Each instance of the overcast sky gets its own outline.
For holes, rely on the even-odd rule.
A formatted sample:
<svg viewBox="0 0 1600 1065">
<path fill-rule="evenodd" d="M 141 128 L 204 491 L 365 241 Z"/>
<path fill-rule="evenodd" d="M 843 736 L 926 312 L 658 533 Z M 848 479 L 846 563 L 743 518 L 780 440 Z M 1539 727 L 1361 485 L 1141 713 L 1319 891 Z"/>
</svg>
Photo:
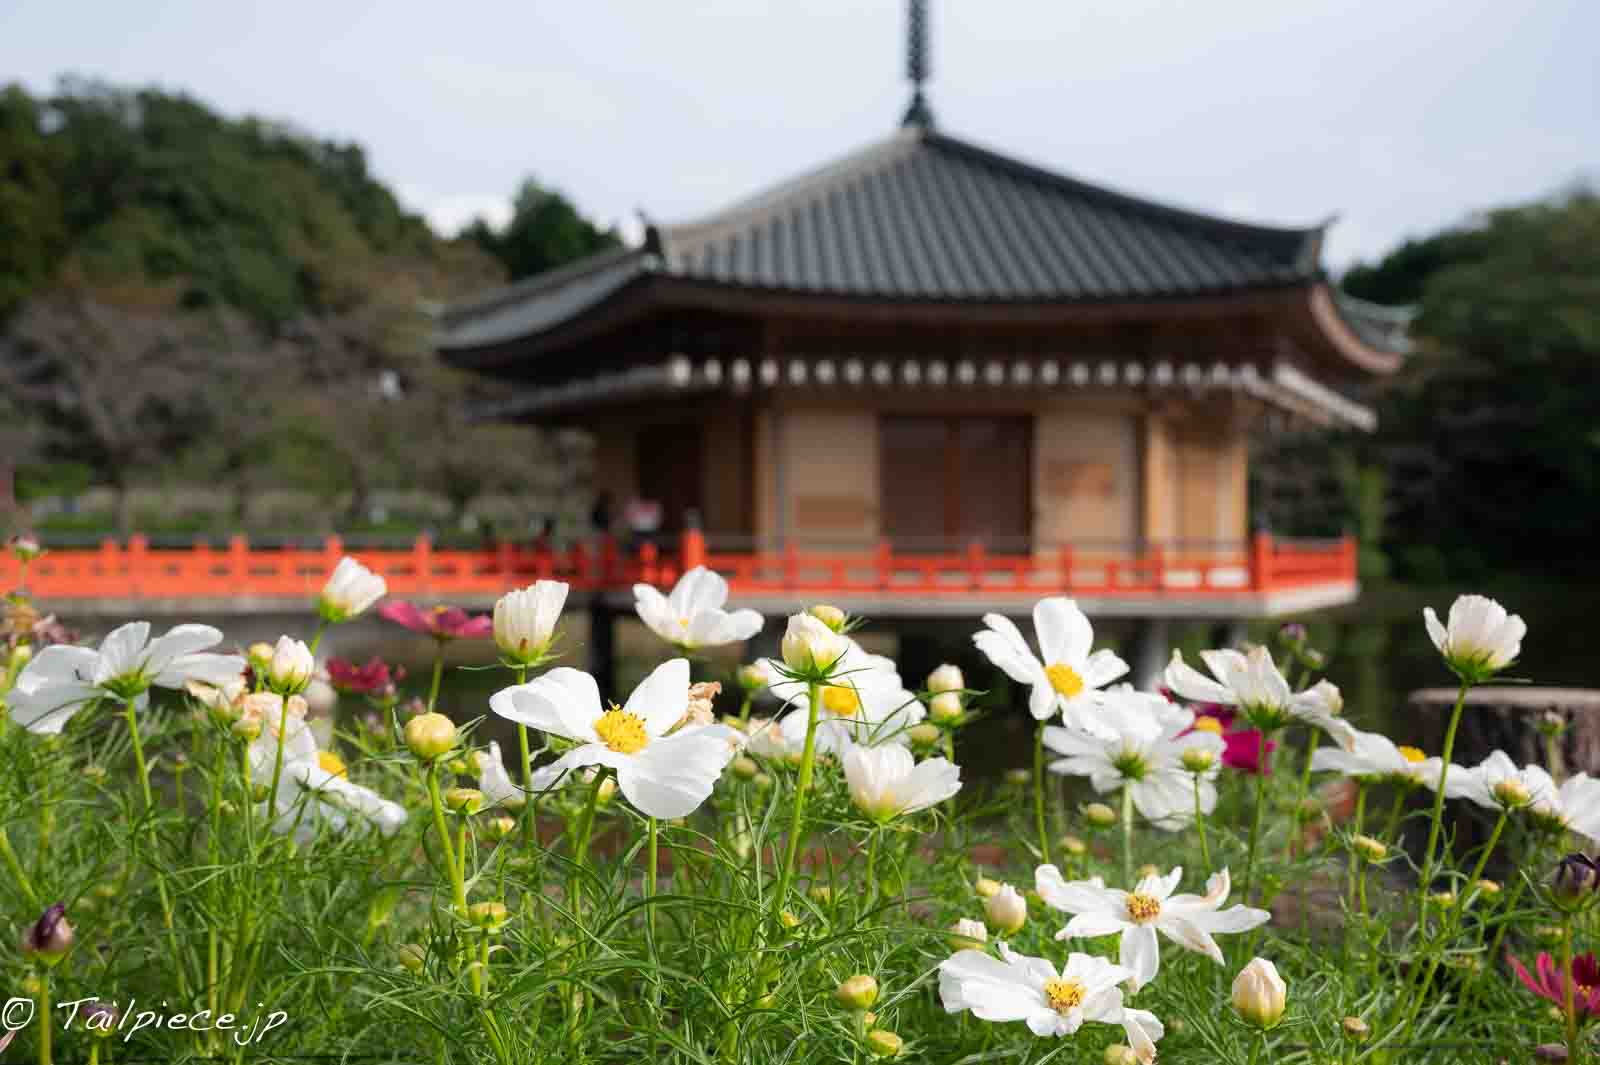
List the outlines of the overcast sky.
<svg viewBox="0 0 1600 1065">
<path fill-rule="evenodd" d="M 587 214 L 637 233 L 637 211 L 668 222 L 692 218 L 893 131 L 905 106 L 903 0 L 522 0 L 512 3 L 345 0 L 102 0 L 0 0 L 0 75 L 44 92 L 65 72 L 186 89 L 225 111 L 283 118 L 322 136 L 361 142 L 376 173 L 446 233 L 480 213 L 503 219 L 512 190 L 529 173 L 569 194 Z M 1489 206 L 1541 196 L 1583 175 L 1600 176 L 1600 1 L 1585 0 L 932 0 L 933 106 L 942 130 L 1045 166 L 1161 200 L 1259 222 L 1305 225 L 1338 213 L 1327 256 L 1336 268 Z"/>
</svg>

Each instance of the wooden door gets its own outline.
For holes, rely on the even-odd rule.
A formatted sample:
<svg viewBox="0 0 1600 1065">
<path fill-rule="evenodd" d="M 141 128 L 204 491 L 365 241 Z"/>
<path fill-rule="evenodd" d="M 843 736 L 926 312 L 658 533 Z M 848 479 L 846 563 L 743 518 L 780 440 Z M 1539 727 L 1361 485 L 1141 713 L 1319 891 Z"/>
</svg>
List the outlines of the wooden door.
<svg viewBox="0 0 1600 1065">
<path fill-rule="evenodd" d="M 679 532 L 686 526 L 689 512 L 693 511 L 703 517 L 703 440 L 700 425 L 685 424 L 650 426 L 640 430 L 637 437 L 636 467 L 638 474 L 638 494 L 641 499 L 656 501 L 662 505 L 662 532 Z"/>
<path fill-rule="evenodd" d="M 1031 533 L 1031 419 L 1022 417 L 906 416 L 883 416 L 879 426 L 881 504 L 881 528 L 898 550 L 936 552 L 957 549 L 976 539 L 995 551 L 1027 551 Z"/>
</svg>

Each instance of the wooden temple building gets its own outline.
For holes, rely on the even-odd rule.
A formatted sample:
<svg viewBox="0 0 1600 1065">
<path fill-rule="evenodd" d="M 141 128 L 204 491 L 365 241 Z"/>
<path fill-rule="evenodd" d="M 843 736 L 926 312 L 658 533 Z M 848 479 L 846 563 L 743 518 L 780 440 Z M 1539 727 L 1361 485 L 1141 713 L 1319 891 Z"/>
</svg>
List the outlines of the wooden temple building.
<svg viewBox="0 0 1600 1065">
<path fill-rule="evenodd" d="M 779 608 L 822 596 L 882 616 L 1021 608 L 1042 594 L 1075 593 L 1091 612 L 1143 618 L 1263 616 L 1346 602 L 1357 594 L 1352 542 L 1289 543 L 1252 528 L 1246 478 L 1251 436 L 1287 421 L 1371 430 L 1374 414 L 1347 396 L 1348 386 L 1396 370 L 1405 352 L 1405 320 L 1341 296 L 1320 263 L 1325 227 L 1281 228 L 1237 222 L 1147 201 L 1021 161 L 936 129 L 922 92 L 921 4 L 913 4 L 912 72 L 917 93 L 901 127 L 886 138 L 691 222 L 649 225 L 641 245 L 607 252 L 443 309 L 436 344 L 447 363 L 495 377 L 505 397 L 484 416 L 585 427 L 597 441 L 597 493 L 659 502 L 663 526 L 642 562 L 624 549 L 614 562 L 619 593 L 645 564 L 661 579 L 698 562 L 725 572 L 743 602 Z"/>
</svg>

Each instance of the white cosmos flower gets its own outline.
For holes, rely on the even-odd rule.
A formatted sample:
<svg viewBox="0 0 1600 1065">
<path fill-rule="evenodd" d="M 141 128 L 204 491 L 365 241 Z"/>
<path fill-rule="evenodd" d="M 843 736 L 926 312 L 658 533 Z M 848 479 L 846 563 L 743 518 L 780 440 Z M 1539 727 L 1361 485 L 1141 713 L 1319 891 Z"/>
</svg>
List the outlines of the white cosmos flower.
<svg viewBox="0 0 1600 1065">
<path fill-rule="evenodd" d="M 1237 707 L 1253 726 L 1272 731 L 1296 721 L 1323 729 L 1342 747 L 1348 749 L 1356 731 L 1338 714 L 1344 703 L 1337 687 L 1326 681 L 1295 694 L 1265 646 L 1254 646 L 1246 653 L 1228 649 L 1202 651 L 1201 657 L 1213 677 L 1207 677 L 1184 662 L 1181 652 L 1176 649 L 1162 679 L 1166 687 L 1190 701 Z"/>
<path fill-rule="evenodd" d="M 1182 766 L 1183 751 L 1196 748 L 1213 752 L 1213 766 L 1199 775 L 1200 807 L 1205 814 L 1214 810 L 1217 797 L 1215 783 L 1225 745 L 1221 737 L 1209 731 L 1190 731 L 1196 715 L 1157 696 L 1128 690 L 1114 690 L 1104 693 L 1099 715 L 1100 731 L 1094 734 L 1078 729 L 1046 726 L 1043 736 L 1044 746 L 1063 756 L 1047 766 L 1053 772 L 1087 777 L 1100 795 L 1127 787 L 1140 814 L 1158 827 L 1173 831 L 1192 821 L 1195 813 L 1195 776 Z"/>
<path fill-rule="evenodd" d="M 699 565 L 683 574 L 669 595 L 665 596 L 648 584 L 634 584 L 637 614 L 646 625 L 669 643 L 685 649 L 725 645 L 749 639 L 762 629 L 763 617 L 754 610 L 745 609 L 729 612 L 723 609 L 728 599 L 728 584 L 722 576 Z"/>
<path fill-rule="evenodd" d="M 1318 747 L 1312 757 L 1312 771 L 1334 771 L 1348 776 L 1397 780 L 1436 788 L 1441 761 L 1438 757 L 1428 757 L 1419 749 L 1409 746 L 1398 746 L 1381 733 L 1354 731 L 1351 746 L 1348 750 L 1338 747 Z"/>
<path fill-rule="evenodd" d="M 1067 883 L 1054 865 L 1042 865 L 1036 872 L 1036 890 L 1048 905 L 1076 916 L 1055 936 L 1059 940 L 1120 934 L 1119 963 L 1132 973 L 1134 991 L 1153 981 L 1159 969 L 1158 930 L 1176 943 L 1222 964 L 1224 959 L 1213 933 L 1238 933 L 1252 930 L 1270 919 L 1270 912 L 1241 905 L 1220 910 L 1232 888 L 1226 868 L 1208 879 L 1205 896 L 1172 893 L 1181 880 L 1182 867 L 1174 868 L 1167 876 L 1149 875 L 1140 880 L 1133 892 L 1107 888 L 1099 877 Z"/>
<path fill-rule="evenodd" d="M 868 747 L 852 746 L 843 757 L 843 769 L 852 800 L 863 813 L 876 820 L 885 821 L 902 814 L 916 812 L 940 803 L 956 794 L 961 788 L 960 768 L 943 758 L 930 758 L 918 764 L 906 748 L 898 746 Z"/>
<path fill-rule="evenodd" d="M 1091 624 L 1072 598 L 1053 597 L 1040 600 L 1033 609 L 1033 623 L 1041 655 L 1036 658 L 1016 625 L 1000 614 L 990 613 L 982 617 L 987 629 L 974 634 L 973 641 L 986 657 L 1013 680 L 1030 687 L 1029 708 L 1035 719 L 1045 721 L 1059 710 L 1066 725 L 1091 731 L 1098 729 L 1094 708 L 1098 701 L 1098 690 L 1127 673 L 1129 666 L 1108 648 L 1092 652 L 1093 634 Z"/>
<path fill-rule="evenodd" d="M 1477 595 L 1465 595 L 1457 598 L 1449 609 L 1447 623 L 1442 624 L 1432 607 L 1424 608 L 1424 619 L 1430 638 L 1450 667 L 1461 676 L 1477 682 L 1510 665 L 1520 653 L 1521 641 L 1526 632 L 1526 625 L 1519 615 L 1509 615 L 1503 606 L 1493 599 Z"/>
<path fill-rule="evenodd" d="M 223 633 L 212 626 L 193 624 L 178 625 L 152 642 L 149 622 L 128 622 L 106 636 L 98 649 L 57 643 L 39 652 L 20 673 L 7 699 L 12 718 L 33 733 L 58 734 L 73 715 L 87 703 L 103 696 L 124 700 L 131 698 L 142 699 L 151 685 L 182 690 L 190 680 L 213 685 L 223 685 L 241 676 L 246 662 L 242 657 L 202 652 L 222 641 Z"/>
<path fill-rule="evenodd" d="M 645 815 L 665 819 L 687 816 L 704 802 L 742 739 L 738 733 L 723 725 L 689 726 L 668 734 L 688 710 L 690 669 L 688 661 L 679 657 L 662 664 L 641 682 L 622 707 L 604 708 L 595 679 L 585 672 L 562 666 L 531 682 L 502 690 L 490 698 L 491 709 L 502 717 L 581 744 L 541 771 L 539 781 L 552 781 L 578 767 L 601 766 L 615 770 L 621 793 Z"/>
<path fill-rule="evenodd" d="M 318 599 L 319 614 L 328 621 L 334 623 L 347 621 L 363 613 L 387 593 L 386 580 L 353 558 L 347 556 L 341 559 L 323 587 Z"/>
<path fill-rule="evenodd" d="M 850 746 L 909 745 L 909 730 L 925 718 L 928 708 L 901 684 L 900 675 L 886 659 L 864 655 L 859 659 L 849 652 L 843 660 L 846 668 L 835 671 L 830 683 L 819 688 L 818 727 L 815 742 L 817 751 L 841 754 Z M 803 684 L 786 681 L 773 684 L 772 689 L 794 707 L 780 722 L 788 744 L 802 747 L 809 722 L 809 689 Z M 858 661 L 862 663 L 859 668 L 848 668 Z"/>
<path fill-rule="evenodd" d="M 530 664 L 539 661 L 550 648 L 560 616 L 569 592 L 569 586 L 565 581 L 539 580 L 534 585 L 508 593 L 496 602 L 493 613 L 493 632 L 497 646 L 509 658 L 517 663 Z"/>
<path fill-rule="evenodd" d="M 1124 1007 L 1120 984 L 1132 976 L 1129 970 L 1106 959 L 1073 952 L 1059 973 L 1049 961 L 1016 953 L 1003 942 L 998 945 L 999 959 L 979 950 L 961 950 L 940 964 L 940 999 L 948 1013 L 970 1010 L 979 1019 L 996 1022 L 1024 1021 L 1035 1036 L 1056 1037 L 1076 1033 L 1085 1021 L 1123 1025 L 1129 1043 L 1142 1063 L 1155 1061 L 1155 1042 L 1165 1033 L 1161 1022 L 1150 1012 Z"/>
<path fill-rule="evenodd" d="M 1573 778 L 1559 789 L 1548 772 L 1537 764 L 1520 767 L 1501 750 L 1495 750 L 1478 765 L 1468 768 L 1452 764 L 1445 780 L 1446 798 L 1464 799 L 1486 808 L 1498 810 L 1527 807 L 1540 816 L 1565 824 L 1576 811 L 1568 806 L 1589 793 L 1592 782 L 1584 773 Z M 1437 788 L 1437 777 L 1432 784 Z"/>
<path fill-rule="evenodd" d="M 486 808 L 501 806 L 511 809 L 521 809 L 526 803 L 526 794 L 512 782 L 503 762 L 501 750 L 497 741 L 492 741 L 487 751 L 475 751 L 473 757 L 478 778 L 478 790 L 483 794 Z"/>
<path fill-rule="evenodd" d="M 302 843 L 314 838 L 321 825 L 343 832 L 357 822 L 375 827 L 385 836 L 392 836 L 408 819 L 404 808 L 372 790 L 350 782 L 345 765 L 335 752 L 320 749 L 311 724 L 306 719 L 306 702 L 299 695 L 285 697 L 273 692 L 258 692 L 245 697 L 244 714 L 258 721 L 262 729 L 248 748 L 253 783 L 268 786 L 277 761 L 279 729 L 283 729 L 283 766 L 272 829 L 281 834 L 292 833 Z"/>
</svg>

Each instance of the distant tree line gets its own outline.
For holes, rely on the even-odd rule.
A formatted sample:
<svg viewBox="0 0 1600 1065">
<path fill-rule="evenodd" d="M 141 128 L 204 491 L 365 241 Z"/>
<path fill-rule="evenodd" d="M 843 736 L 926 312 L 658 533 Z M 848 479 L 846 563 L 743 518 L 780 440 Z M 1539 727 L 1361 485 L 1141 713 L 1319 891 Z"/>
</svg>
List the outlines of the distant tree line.
<svg viewBox="0 0 1600 1065">
<path fill-rule="evenodd" d="M 1401 576 L 1422 580 L 1464 580 L 1495 570 L 1564 572 L 1593 554 L 1594 530 L 1600 527 L 1600 195 L 1581 185 L 1539 202 L 1492 210 L 1430 237 L 1408 241 L 1376 263 L 1355 265 L 1342 279 L 1347 292 L 1380 303 L 1415 306 L 1413 337 L 1417 347 L 1402 371 L 1367 395 L 1381 418 L 1378 432 L 1282 441 L 1261 457 L 1257 478 L 1289 482 L 1306 470 L 1332 471 L 1345 525 L 1377 531 L 1384 559 Z"/>
<path fill-rule="evenodd" d="M 327 500 L 329 525 L 359 512 L 374 490 L 421 487 L 464 505 L 478 491 L 516 490 L 528 482 L 542 455 L 540 435 L 525 429 L 465 424 L 463 413 L 480 382 L 442 367 L 431 351 L 427 306 L 578 257 L 617 241 L 557 194 L 525 182 L 504 230 L 477 223 L 460 239 L 442 240 L 370 172 L 361 147 L 318 139 L 279 122 L 222 116 L 188 95 L 64 78 L 55 93 L 38 97 L 17 84 L 0 89 L 0 500 L 19 468 L 26 484 L 74 480 L 76 470 L 120 490 L 137 481 L 240 484 L 299 489 Z"/>
</svg>

